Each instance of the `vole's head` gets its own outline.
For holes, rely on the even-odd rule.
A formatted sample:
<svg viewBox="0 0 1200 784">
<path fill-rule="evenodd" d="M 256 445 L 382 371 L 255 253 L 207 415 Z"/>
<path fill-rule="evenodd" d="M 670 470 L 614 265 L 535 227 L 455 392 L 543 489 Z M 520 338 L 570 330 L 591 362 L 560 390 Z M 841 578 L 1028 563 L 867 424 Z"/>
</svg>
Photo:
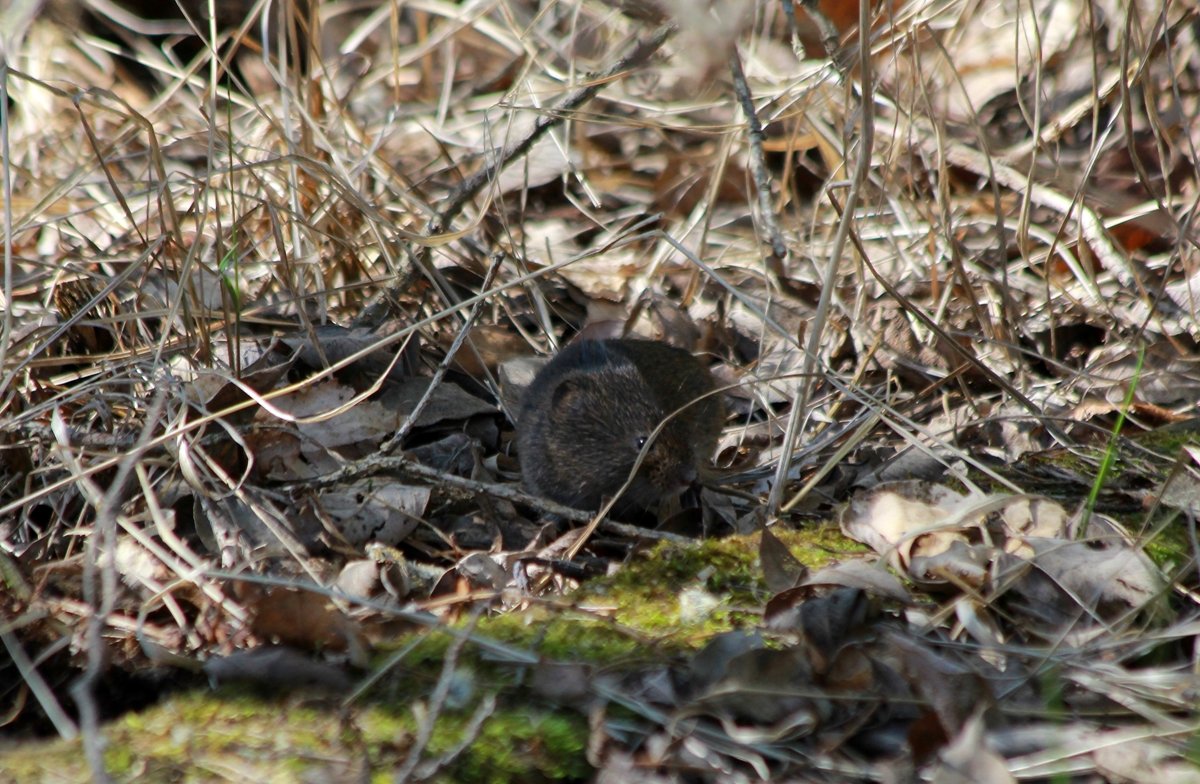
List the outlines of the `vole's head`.
<svg viewBox="0 0 1200 784">
<path fill-rule="evenodd" d="M 609 354 L 602 365 L 584 366 L 560 379 L 552 395 L 549 416 L 555 438 L 551 451 L 559 459 L 572 488 L 577 488 L 573 504 L 586 508 L 597 508 L 604 496 L 613 496 L 632 474 L 633 478 L 617 507 L 653 508 L 662 498 L 682 492 L 696 480 L 698 462 L 695 449 L 686 436 L 686 429 L 674 419 L 655 432 L 667 415 L 636 367 L 626 359 Z"/>
</svg>

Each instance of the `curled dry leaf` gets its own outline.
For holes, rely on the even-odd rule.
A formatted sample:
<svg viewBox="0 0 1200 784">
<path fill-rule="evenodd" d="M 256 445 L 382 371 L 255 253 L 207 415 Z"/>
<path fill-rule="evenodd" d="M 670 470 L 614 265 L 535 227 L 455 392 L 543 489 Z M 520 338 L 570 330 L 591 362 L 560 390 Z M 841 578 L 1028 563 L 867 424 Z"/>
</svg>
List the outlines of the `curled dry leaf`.
<svg viewBox="0 0 1200 784">
<path fill-rule="evenodd" d="M 367 599 L 376 597 L 402 599 L 410 598 L 414 594 L 418 594 L 420 598 L 426 598 L 428 588 L 431 582 L 412 572 L 404 562 L 374 558 L 349 561 L 341 570 L 333 586 L 349 597 Z"/>
<path fill-rule="evenodd" d="M 237 591 L 250 615 L 250 629 L 261 639 L 307 650 L 348 650 L 355 661 L 364 661 L 363 644 L 359 627 L 328 600 L 310 591 L 278 587 L 269 589 L 248 583 L 236 583 Z"/>
<path fill-rule="evenodd" d="M 378 593 L 381 588 L 380 575 L 380 564 L 373 559 L 361 559 L 347 562 L 342 568 L 334 584 L 335 588 L 348 596 L 355 597 L 368 598 Z"/>
<path fill-rule="evenodd" d="M 1008 538 L 1003 547 L 1008 552 L 1028 556 L 1032 551 L 1022 545 L 1022 537 L 1062 538 L 1068 534 L 1069 515 L 1061 505 L 1047 499 L 1035 498 L 1015 498 L 1004 507 L 1000 515 L 1005 534 Z"/>
<path fill-rule="evenodd" d="M 913 482 L 885 484 L 859 496 L 842 513 L 841 523 L 844 533 L 873 547 L 917 583 L 956 585 L 977 595 L 1010 590 L 1024 601 L 1022 611 L 1046 627 L 1056 627 L 1079 618 L 1078 607 L 1109 621 L 1126 611 L 1141 609 L 1160 594 L 1166 579 L 1142 552 L 1126 543 L 1115 526 L 1094 518 L 1087 539 L 1067 539 L 1077 527 L 1060 504 L 1038 497 L 965 497 L 944 488 Z"/>
<path fill-rule="evenodd" d="M 894 575 L 884 569 L 879 561 L 856 558 L 852 558 L 823 568 L 809 575 L 800 585 L 805 586 L 836 585 L 850 588 L 854 588 L 905 604 L 909 604 L 913 601 L 911 595 Z"/>
<path fill-rule="evenodd" d="M 1008 766 L 1002 757 L 990 749 L 985 742 L 985 728 L 981 713 L 977 711 L 939 754 L 939 761 L 932 774 L 932 784 L 1015 784 L 1016 780 L 1009 771 Z"/>
<path fill-rule="evenodd" d="M 806 577 L 807 569 L 769 529 L 764 528 L 761 534 L 759 548 L 759 557 L 765 582 L 769 590 L 776 593 L 795 587 Z"/>
<path fill-rule="evenodd" d="M 430 487 L 408 485 L 374 479 L 357 481 L 344 489 L 325 491 L 300 500 L 300 517 L 323 521 L 333 526 L 352 545 L 361 546 L 369 542 L 395 545 L 407 538 L 418 525 L 432 494 Z"/>
<path fill-rule="evenodd" d="M 1079 606 L 1110 620 L 1128 611 L 1141 609 L 1163 592 L 1166 580 L 1145 554 L 1116 539 L 1073 541 L 1056 539 L 1030 538 L 1025 541 L 1033 549 L 1032 564 L 1049 578 Z M 1022 590 L 1019 583 L 1015 590 Z"/>
<path fill-rule="evenodd" d="M 916 481 L 906 481 L 881 485 L 856 497 L 841 513 L 839 522 L 846 535 L 871 547 L 886 558 L 893 567 L 917 581 L 937 584 L 945 582 L 944 575 L 952 571 L 962 575 L 976 574 L 978 568 L 976 559 L 970 550 L 970 539 L 962 532 L 964 512 L 972 500 L 942 486 Z"/>
<path fill-rule="evenodd" d="M 935 535 L 918 537 L 910 554 L 909 574 L 916 581 L 931 587 L 941 584 L 949 584 L 977 589 L 984 585 L 988 575 L 988 566 L 992 553 L 992 548 L 981 545 L 971 546 L 962 538 L 945 531 Z"/>
</svg>

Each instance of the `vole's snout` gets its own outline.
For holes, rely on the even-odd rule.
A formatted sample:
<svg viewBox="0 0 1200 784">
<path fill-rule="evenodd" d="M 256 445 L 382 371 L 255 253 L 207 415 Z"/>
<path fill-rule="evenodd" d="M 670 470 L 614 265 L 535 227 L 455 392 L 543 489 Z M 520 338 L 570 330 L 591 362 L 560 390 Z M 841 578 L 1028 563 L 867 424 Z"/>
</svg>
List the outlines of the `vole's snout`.
<svg viewBox="0 0 1200 784">
<path fill-rule="evenodd" d="M 661 469 L 653 480 L 661 496 L 677 496 L 692 486 L 698 481 L 699 473 L 694 461 L 686 462 L 671 462 L 662 464 Z"/>
</svg>

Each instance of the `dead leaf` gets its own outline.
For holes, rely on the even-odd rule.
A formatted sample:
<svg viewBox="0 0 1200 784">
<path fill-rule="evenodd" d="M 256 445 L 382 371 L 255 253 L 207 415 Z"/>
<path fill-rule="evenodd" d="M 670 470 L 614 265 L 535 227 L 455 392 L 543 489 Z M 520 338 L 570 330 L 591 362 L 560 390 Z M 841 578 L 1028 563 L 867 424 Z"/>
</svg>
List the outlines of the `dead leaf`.
<svg viewBox="0 0 1200 784">
<path fill-rule="evenodd" d="M 548 358 L 527 356 L 515 358 L 501 364 L 499 368 L 499 373 L 503 405 L 514 424 L 518 424 L 516 416 L 520 409 L 520 402 L 525 390 L 533 380 L 539 370 L 548 362 Z"/>
<path fill-rule="evenodd" d="M 419 359 L 420 339 L 415 335 L 411 339 L 382 348 L 373 348 L 387 337 L 363 328 L 348 329 L 335 324 L 316 325 L 311 333 L 297 333 L 281 338 L 281 342 L 290 347 L 296 354 L 299 362 L 315 371 L 324 369 L 363 351 L 369 352 L 338 371 L 335 375 L 335 380 L 360 392 L 366 391 L 386 374 L 389 381 L 400 382 L 414 374 L 420 365 Z M 398 352 L 402 355 L 398 358 L 394 355 Z"/>
<path fill-rule="evenodd" d="M 759 558 L 767 588 L 773 593 L 778 593 L 796 586 L 806 577 L 807 569 L 768 528 L 764 528 L 761 533 L 759 548 Z"/>
<path fill-rule="evenodd" d="M 429 389 L 430 380 L 410 377 L 389 385 L 378 399 L 355 400 L 356 390 L 332 379 L 308 385 L 295 393 L 276 399 L 272 404 L 292 420 L 302 439 L 302 453 L 307 454 L 355 446 L 361 451 L 373 448 L 382 439 L 396 432 Z M 451 383 L 443 382 L 432 393 L 416 422 L 416 427 L 427 427 L 447 420 L 464 421 L 475 415 L 497 413 L 495 408 Z M 274 425 L 278 421 L 263 411 L 258 418 Z"/>
<path fill-rule="evenodd" d="M 953 737 L 983 706 L 992 706 L 993 700 L 987 682 L 972 669 L 933 651 L 922 641 L 897 633 L 891 633 L 886 636 L 894 653 L 898 655 L 902 672 L 914 693 L 919 696 L 934 710 L 947 738 Z"/>
<path fill-rule="evenodd" d="M 504 568 L 485 553 L 476 552 L 468 555 L 458 563 L 457 570 L 460 575 L 466 578 L 475 586 L 494 591 L 500 591 L 509 583 L 509 577 Z"/>
<path fill-rule="evenodd" d="M 432 494 L 432 489 L 425 486 L 406 485 L 384 479 L 375 478 L 357 481 L 341 489 L 325 491 L 299 499 L 298 519 L 320 521 L 332 526 L 353 546 L 362 546 L 371 541 L 394 546 L 407 538 L 418 525 Z"/>
<path fill-rule="evenodd" d="M 1027 556 L 1031 554 L 1030 550 L 1021 547 L 1021 537 L 1061 538 L 1067 535 L 1069 515 L 1061 505 L 1047 498 L 1016 498 L 1002 509 L 1001 516 L 1005 535 L 1010 538 L 1003 544 L 1006 551 Z"/>
<path fill-rule="evenodd" d="M 694 694 L 706 690 L 725 675 L 730 661 L 745 652 L 760 648 L 765 644 L 761 636 L 740 631 L 732 631 L 717 635 L 706 644 L 704 648 L 694 655 L 689 663 L 690 685 Z"/>
<path fill-rule="evenodd" d="M 1016 780 L 1009 771 L 1005 760 L 989 748 L 984 741 L 984 723 L 980 712 L 976 712 L 939 754 L 939 761 L 932 773 L 931 779 L 933 784 L 1015 784 Z"/>
<path fill-rule="evenodd" d="M 906 481 L 886 484 L 858 494 L 841 512 L 839 520 L 842 531 L 849 537 L 868 545 L 886 558 L 893 567 L 920 581 L 941 583 L 937 569 L 949 570 L 945 562 L 958 560 L 965 552 L 959 549 L 939 562 L 930 560 L 968 542 L 962 531 L 971 521 L 964 512 L 971 508 L 972 500 L 942 486 L 918 481 Z M 923 559 L 919 566 L 912 562 L 917 558 Z M 963 565 L 962 572 L 971 571 Z"/>
<path fill-rule="evenodd" d="M 1124 782 L 1151 781 L 1157 784 L 1200 784 L 1200 772 L 1194 760 L 1167 743 L 1154 738 L 1129 739 L 1121 743 L 1099 743 L 1092 755 L 1099 772 L 1110 780 Z"/>
<path fill-rule="evenodd" d="M 1035 567 L 1046 575 L 1082 607 L 1107 619 L 1112 619 L 1132 609 L 1140 609 L 1162 594 L 1166 581 L 1146 555 L 1117 539 L 1074 541 L 1032 537 L 1024 540 L 1035 551 L 1032 560 Z"/>
<path fill-rule="evenodd" d="M 526 340 L 518 334 L 500 325 L 481 324 L 473 326 L 451 361 L 454 365 L 472 378 L 483 379 L 505 362 L 529 353 L 530 347 Z M 447 343 L 444 347 L 447 351 L 451 345 Z"/>
<path fill-rule="evenodd" d="M 236 585 L 239 598 L 245 605 L 250 615 L 249 625 L 252 632 L 262 639 L 305 650 L 349 650 L 356 661 L 364 660 L 361 634 L 356 624 L 325 598 L 306 590 L 277 587 L 269 588 L 239 581 Z"/>
<path fill-rule="evenodd" d="M 877 561 L 869 561 L 863 558 L 851 558 L 823 568 L 811 574 L 801 582 L 801 586 L 837 585 L 850 588 L 855 588 L 905 604 L 911 604 L 913 599 L 900 581 Z"/>
<path fill-rule="evenodd" d="M 717 718 L 730 736 L 742 743 L 785 740 L 809 734 L 833 712 L 828 700 L 813 698 L 812 675 L 803 651 L 796 647 L 781 650 L 765 649 L 749 650 L 731 659 L 724 676 L 717 681 L 689 708 L 689 712 L 700 712 Z"/>
</svg>

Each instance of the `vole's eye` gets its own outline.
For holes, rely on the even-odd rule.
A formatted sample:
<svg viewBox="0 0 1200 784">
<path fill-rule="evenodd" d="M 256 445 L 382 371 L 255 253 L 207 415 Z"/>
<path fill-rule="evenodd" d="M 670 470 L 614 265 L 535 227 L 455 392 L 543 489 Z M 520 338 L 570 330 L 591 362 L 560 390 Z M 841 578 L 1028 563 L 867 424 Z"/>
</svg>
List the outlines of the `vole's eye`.
<svg viewBox="0 0 1200 784">
<path fill-rule="evenodd" d="M 636 449 L 640 452 L 645 446 L 648 440 L 647 436 L 637 436 L 634 440 L 635 445 Z"/>
</svg>

